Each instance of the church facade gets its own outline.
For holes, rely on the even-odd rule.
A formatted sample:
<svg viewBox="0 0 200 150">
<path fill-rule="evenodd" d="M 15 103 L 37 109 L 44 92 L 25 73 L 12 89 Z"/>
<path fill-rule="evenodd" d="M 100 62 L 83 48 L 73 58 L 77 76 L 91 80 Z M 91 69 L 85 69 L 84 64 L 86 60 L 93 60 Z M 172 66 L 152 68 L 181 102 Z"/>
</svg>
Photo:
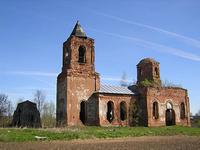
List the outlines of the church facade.
<svg viewBox="0 0 200 150">
<path fill-rule="evenodd" d="M 137 84 L 128 87 L 122 86 L 101 85 L 99 74 L 95 70 L 95 60 L 94 39 L 90 38 L 86 35 L 78 21 L 69 37 L 63 44 L 63 51 L 62 70 L 57 79 L 57 100 L 56 119 L 58 127 L 69 126 L 93 125 L 100 126 L 156 126 L 177 125 L 190 126 L 190 112 L 189 99 L 187 90 L 179 87 L 163 87 L 160 78 L 160 63 L 150 58 L 146 58 L 140 61 L 137 65 Z"/>
</svg>

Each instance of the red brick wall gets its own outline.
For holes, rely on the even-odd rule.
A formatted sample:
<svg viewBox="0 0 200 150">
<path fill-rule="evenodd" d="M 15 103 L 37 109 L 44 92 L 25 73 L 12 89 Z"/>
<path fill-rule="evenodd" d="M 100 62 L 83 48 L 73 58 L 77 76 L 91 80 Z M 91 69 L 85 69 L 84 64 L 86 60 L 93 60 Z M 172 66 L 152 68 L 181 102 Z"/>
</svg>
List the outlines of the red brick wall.
<svg viewBox="0 0 200 150">
<path fill-rule="evenodd" d="M 95 72 L 94 61 L 94 40 L 89 38 L 81 38 L 73 36 L 71 36 L 63 45 L 63 53 L 67 52 L 66 51 L 66 48 L 69 53 L 70 53 L 68 57 L 69 57 L 70 61 L 67 63 L 64 62 L 66 59 L 64 54 L 63 55 L 63 64 L 62 73 L 58 76 L 57 83 L 57 112 L 61 111 L 65 113 L 63 120 L 67 126 L 73 126 L 82 125 L 82 123 L 79 116 L 80 112 L 80 103 L 83 101 L 88 101 L 91 97 L 94 92 L 94 91 L 99 90 L 100 83 L 99 78 L 99 74 Z M 80 46 L 84 46 L 86 50 L 86 62 L 84 63 L 80 63 L 78 62 L 79 52 L 79 48 Z M 62 98 L 63 100 L 64 98 L 64 107 L 61 107 L 59 104 Z M 59 119 L 56 120 L 59 121 Z"/>
<path fill-rule="evenodd" d="M 63 125 L 72 126 L 83 125 L 81 121 L 79 116 L 80 112 L 80 104 L 82 101 L 86 101 L 88 106 L 87 108 L 86 125 L 117 126 L 125 126 L 130 125 L 130 108 L 131 103 L 137 101 L 140 111 L 139 125 L 148 126 L 162 126 L 166 125 L 165 121 L 165 117 L 166 107 L 167 102 L 171 102 L 176 115 L 176 125 L 190 125 L 189 108 L 189 99 L 187 94 L 187 90 L 180 88 L 162 88 L 158 86 L 157 88 L 137 88 L 137 95 L 109 94 L 99 94 L 101 93 L 94 94 L 94 92 L 99 90 L 100 84 L 99 74 L 95 72 L 94 57 L 94 40 L 89 38 L 82 38 L 71 36 L 63 45 L 63 64 L 62 71 L 59 75 L 57 79 L 57 125 L 60 126 L 62 121 Z M 147 67 L 146 64 L 140 65 L 138 67 L 138 81 L 141 81 L 147 78 L 154 81 L 159 83 L 160 86 L 160 76 L 155 74 L 155 67 L 157 67 L 159 73 L 159 63 L 156 62 L 151 64 L 151 61 Z M 110 123 L 107 119 L 107 103 L 111 100 L 114 104 L 114 120 Z M 86 63 L 78 63 L 79 51 L 79 47 L 83 45 L 86 49 Z M 126 102 L 127 114 L 127 118 L 124 122 L 120 118 L 120 104 L 122 101 Z M 158 102 L 159 110 L 159 115 L 158 119 L 154 119 L 152 112 L 153 110 L 153 104 L 154 100 Z M 181 103 L 185 103 L 185 118 L 183 119 L 180 118 L 180 107 Z M 139 74 L 141 68 L 143 72 L 143 76 Z M 69 52 L 69 56 L 64 55 L 67 51 Z M 67 57 L 70 61 L 65 62 Z M 63 113 L 62 117 L 59 116 L 60 113 Z"/>
<path fill-rule="evenodd" d="M 189 114 L 190 116 L 189 103 L 189 99 L 187 94 L 187 90 L 180 88 L 148 88 L 147 91 L 147 106 L 148 122 L 148 126 L 164 126 L 166 125 L 165 118 L 166 106 L 167 102 L 169 102 L 173 105 L 173 109 L 175 112 L 175 117 L 176 125 L 179 125 L 190 126 L 190 119 Z M 153 102 L 156 101 L 158 102 L 159 110 L 159 117 L 158 119 L 154 119 L 153 116 Z M 182 101 L 185 105 L 185 119 L 181 119 L 180 117 L 180 113 L 181 105 Z"/>
<path fill-rule="evenodd" d="M 102 126 L 128 126 L 129 124 L 129 116 L 130 102 L 135 100 L 132 95 L 128 95 L 110 94 L 99 94 L 99 98 L 98 96 L 99 102 L 99 124 Z M 110 100 L 111 101 L 114 103 L 114 118 L 112 122 L 110 123 L 107 119 L 107 114 L 106 116 L 107 110 L 107 104 Z M 120 118 L 120 104 L 123 100 L 126 104 L 127 111 L 127 119 L 123 121 Z"/>
</svg>

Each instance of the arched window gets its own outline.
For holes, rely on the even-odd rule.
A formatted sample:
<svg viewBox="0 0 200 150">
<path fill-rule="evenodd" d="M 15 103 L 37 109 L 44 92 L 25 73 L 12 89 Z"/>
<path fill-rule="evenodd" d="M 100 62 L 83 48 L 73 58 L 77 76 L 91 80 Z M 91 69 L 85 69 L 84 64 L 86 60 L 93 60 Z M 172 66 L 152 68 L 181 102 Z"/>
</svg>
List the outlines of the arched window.
<svg viewBox="0 0 200 150">
<path fill-rule="evenodd" d="M 127 114 L 126 101 L 125 103 L 124 101 L 120 103 L 120 119 L 123 121 L 127 119 Z"/>
<path fill-rule="evenodd" d="M 185 118 L 185 106 L 183 102 L 181 103 L 180 112 L 180 118 L 183 119 Z"/>
<path fill-rule="evenodd" d="M 79 49 L 79 57 L 78 62 L 81 63 L 85 63 L 86 61 L 86 50 L 84 46 L 80 46 Z"/>
<path fill-rule="evenodd" d="M 154 102 L 153 105 L 153 115 L 154 119 L 158 119 L 159 117 L 158 106 L 158 102 Z"/>
<path fill-rule="evenodd" d="M 172 103 L 168 102 L 167 101 L 166 108 L 167 109 L 173 109 L 173 107 Z"/>
<path fill-rule="evenodd" d="M 80 120 L 81 120 L 84 125 L 86 121 L 86 102 L 84 101 L 83 100 L 80 104 Z"/>
<path fill-rule="evenodd" d="M 114 117 L 114 103 L 111 101 L 110 100 L 107 104 L 107 120 L 111 123 L 113 121 Z"/>
</svg>

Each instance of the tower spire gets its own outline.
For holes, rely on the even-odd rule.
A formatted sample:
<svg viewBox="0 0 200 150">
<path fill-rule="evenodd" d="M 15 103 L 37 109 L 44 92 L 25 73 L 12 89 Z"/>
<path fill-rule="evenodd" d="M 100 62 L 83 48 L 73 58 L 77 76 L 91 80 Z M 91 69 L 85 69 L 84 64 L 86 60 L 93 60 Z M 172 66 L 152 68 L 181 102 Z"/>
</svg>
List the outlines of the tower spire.
<svg viewBox="0 0 200 150">
<path fill-rule="evenodd" d="M 73 35 L 79 37 L 87 37 L 86 34 L 81 26 L 79 21 L 78 20 L 71 34 L 71 37 Z"/>
</svg>

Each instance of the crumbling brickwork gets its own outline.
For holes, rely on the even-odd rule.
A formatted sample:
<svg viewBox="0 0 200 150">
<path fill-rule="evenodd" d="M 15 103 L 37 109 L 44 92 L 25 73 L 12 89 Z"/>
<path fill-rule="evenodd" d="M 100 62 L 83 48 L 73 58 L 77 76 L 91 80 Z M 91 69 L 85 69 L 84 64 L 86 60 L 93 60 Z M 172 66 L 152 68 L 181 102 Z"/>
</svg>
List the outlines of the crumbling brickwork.
<svg viewBox="0 0 200 150">
<path fill-rule="evenodd" d="M 137 88 L 137 92 L 139 95 L 138 101 L 141 107 L 142 107 L 141 112 L 142 110 L 142 115 L 146 119 L 141 122 L 143 122 L 145 126 L 154 126 L 175 125 L 179 125 L 190 126 L 190 120 L 189 99 L 188 94 L 186 89 L 181 88 L 177 87 L 162 87 L 160 79 L 160 72 L 159 63 L 152 59 L 147 58 L 140 61 L 141 62 L 137 65 L 138 73 L 138 81 L 139 87 Z M 151 85 L 147 86 L 142 85 L 147 78 L 150 81 Z M 166 118 L 171 118 L 171 122 L 166 120 L 168 119 Z M 170 108 L 166 108 L 168 107 L 168 104 Z"/>
<path fill-rule="evenodd" d="M 99 93 L 98 95 L 99 107 L 99 125 L 104 126 L 129 126 L 129 124 L 130 118 L 129 120 L 130 114 L 130 105 L 131 101 L 135 101 L 134 97 L 130 95 L 116 94 L 103 94 Z M 113 117 L 114 115 L 112 122 L 109 122 L 107 117 L 108 107 L 108 102 L 112 102 L 114 104 L 113 107 L 113 113 L 114 111 Z M 126 118 L 123 120 L 121 119 L 120 114 L 120 103 L 121 103 L 124 102 L 125 106 Z"/>
<path fill-rule="evenodd" d="M 183 125 L 185 126 L 190 125 L 190 120 L 189 99 L 187 94 L 187 90 L 180 88 L 148 88 L 147 93 L 147 98 L 148 122 L 148 126 L 162 126 L 166 125 L 166 121 L 165 119 L 166 117 L 167 103 L 170 103 L 172 106 L 172 108 L 175 112 L 175 124 L 178 125 Z M 153 116 L 153 102 L 156 101 L 158 102 L 158 109 L 159 115 L 157 119 L 156 120 Z M 183 118 L 181 120 L 181 104 L 182 102 L 185 106 L 185 113 Z"/>
<path fill-rule="evenodd" d="M 87 101 L 92 96 L 95 91 L 99 89 L 99 75 L 95 72 L 94 59 L 94 40 L 85 36 L 86 35 L 81 36 L 77 36 L 75 31 L 68 39 L 63 45 L 63 66 L 62 71 L 59 75 L 57 79 L 57 126 L 75 126 L 85 124 L 88 117 L 84 117 L 85 119 L 84 123 L 80 119 L 80 107 L 82 101 Z M 76 26 L 74 30 L 80 31 L 80 25 Z M 84 115 L 86 116 L 87 110 L 86 106 L 82 108 L 86 110 L 84 110 Z M 59 104 L 62 102 L 64 106 Z"/>
<path fill-rule="evenodd" d="M 140 82 L 147 80 L 152 82 L 156 85 L 153 86 L 161 86 L 160 73 L 159 62 L 156 61 L 150 58 L 145 58 L 147 59 L 142 59 L 137 65 L 137 83 L 140 84 Z"/>
<path fill-rule="evenodd" d="M 78 21 L 69 38 L 63 44 L 63 56 L 62 71 L 57 78 L 57 111 L 56 115 L 58 127 L 63 126 L 76 126 L 89 125 L 112 126 L 133 126 L 137 125 L 144 126 L 154 126 L 179 125 L 190 126 L 189 113 L 190 113 L 189 106 L 189 98 L 186 89 L 174 87 L 162 87 L 160 76 L 160 63 L 150 58 L 142 59 L 137 66 L 137 84 L 127 87 L 122 87 L 106 86 L 100 85 L 100 81 L 99 74 L 95 71 L 95 67 L 94 63 L 95 61 L 94 40 L 86 36 L 86 35 Z"/>
</svg>

